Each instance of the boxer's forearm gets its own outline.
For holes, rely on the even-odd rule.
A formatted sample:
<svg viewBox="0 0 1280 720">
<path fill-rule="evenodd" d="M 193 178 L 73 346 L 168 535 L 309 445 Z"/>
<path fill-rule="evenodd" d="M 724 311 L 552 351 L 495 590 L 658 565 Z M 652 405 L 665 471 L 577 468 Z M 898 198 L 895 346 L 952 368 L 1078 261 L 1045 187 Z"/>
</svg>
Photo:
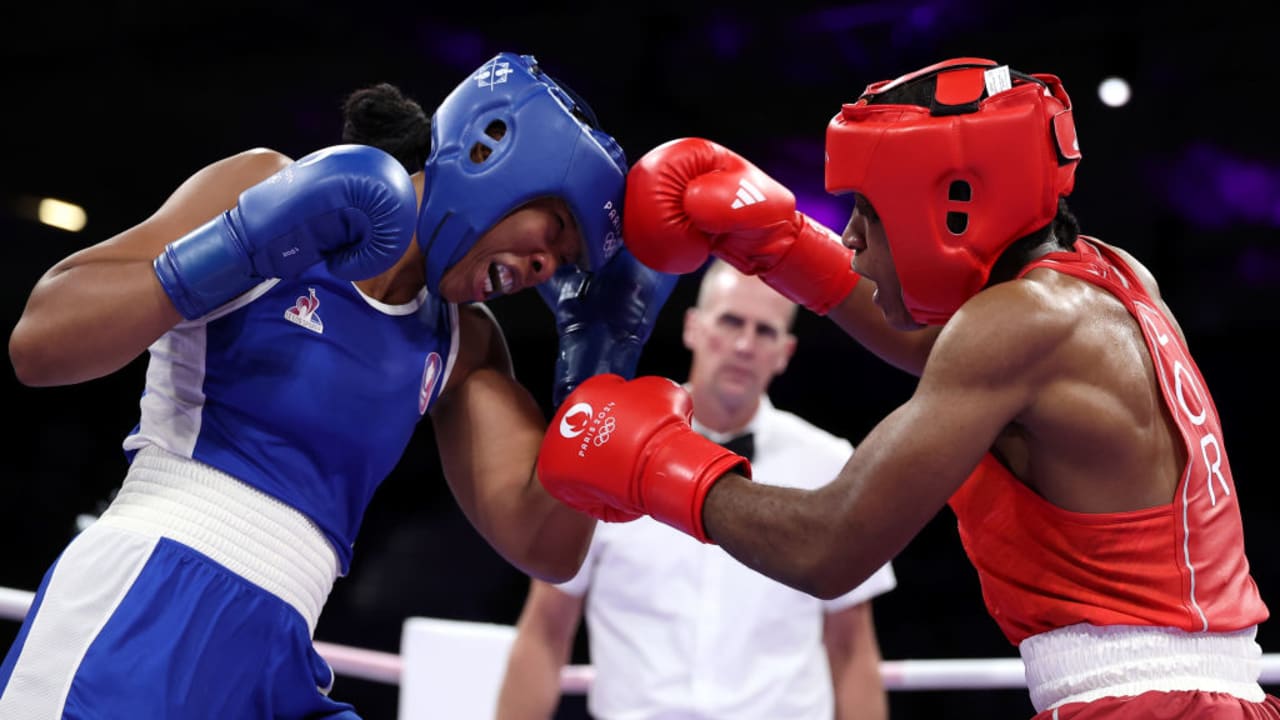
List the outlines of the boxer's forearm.
<svg viewBox="0 0 1280 720">
<path fill-rule="evenodd" d="M 706 496 L 702 518 L 709 538 L 742 563 L 779 582 L 816 597 L 831 598 L 847 592 L 872 573 L 880 565 L 860 564 L 870 567 L 859 578 L 857 568 L 847 561 L 852 539 L 833 529 L 844 527 L 842 520 L 834 516 L 841 504 L 832 501 L 828 492 L 781 487 L 757 483 L 731 472 L 715 483 Z"/>
</svg>

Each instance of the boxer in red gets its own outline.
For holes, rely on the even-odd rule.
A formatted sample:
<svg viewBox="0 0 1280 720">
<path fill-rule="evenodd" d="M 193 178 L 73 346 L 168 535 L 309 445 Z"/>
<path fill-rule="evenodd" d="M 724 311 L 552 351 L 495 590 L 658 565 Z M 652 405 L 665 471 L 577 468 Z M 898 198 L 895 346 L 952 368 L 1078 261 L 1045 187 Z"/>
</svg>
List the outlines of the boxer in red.
<svg viewBox="0 0 1280 720">
<path fill-rule="evenodd" d="M 1083 234 L 1066 203 L 1081 156 L 1068 95 L 1055 75 L 1022 73 L 984 58 L 955 58 L 870 87 L 833 117 L 827 129 L 826 189 L 856 196 L 842 240 L 795 209 L 793 194 L 741 157 L 707 139 L 685 138 L 660 145 L 629 171 L 625 236 L 636 257 L 654 269 L 687 273 L 715 254 L 832 321 L 885 360 L 920 377 L 915 393 L 868 434 L 834 483 L 810 491 L 751 484 L 749 463 L 689 430 L 689 398 L 666 378 L 597 377 L 580 386 L 560 412 L 591 408 L 583 438 L 565 438 L 560 417 L 550 424 L 539 457 L 540 480 L 554 496 L 614 522 L 645 513 L 722 548 L 762 573 L 823 598 L 847 591 L 892 557 L 946 504 L 954 510 L 964 546 L 979 575 L 989 612 L 1022 655 L 1036 718 L 1280 718 L 1280 701 L 1258 685 L 1261 657 L 1255 630 L 1268 616 L 1245 557 L 1238 495 L 1213 400 L 1152 274 L 1128 252 Z"/>
</svg>

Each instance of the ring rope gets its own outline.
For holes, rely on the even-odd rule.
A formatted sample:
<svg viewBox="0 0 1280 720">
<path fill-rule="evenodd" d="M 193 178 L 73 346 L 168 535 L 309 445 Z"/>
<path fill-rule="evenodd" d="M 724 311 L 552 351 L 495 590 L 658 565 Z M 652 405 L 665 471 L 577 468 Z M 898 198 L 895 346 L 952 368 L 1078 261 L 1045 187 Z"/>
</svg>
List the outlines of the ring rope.
<svg viewBox="0 0 1280 720">
<path fill-rule="evenodd" d="M 886 690 L 965 690 L 1026 688 L 1024 668 L 1020 657 L 1003 658 L 882 660 L 880 666 Z M 399 686 L 404 666 L 398 654 L 318 641 L 313 645 L 330 665 L 335 673 L 360 679 Z M 22 620 L 34 599 L 32 592 L 0 587 L 0 619 Z M 586 694 L 594 679 L 594 669 L 588 665 L 568 665 L 561 669 L 560 680 L 561 691 L 566 694 Z M 1264 685 L 1280 685 L 1280 654 L 1263 654 L 1259 682 Z"/>
</svg>

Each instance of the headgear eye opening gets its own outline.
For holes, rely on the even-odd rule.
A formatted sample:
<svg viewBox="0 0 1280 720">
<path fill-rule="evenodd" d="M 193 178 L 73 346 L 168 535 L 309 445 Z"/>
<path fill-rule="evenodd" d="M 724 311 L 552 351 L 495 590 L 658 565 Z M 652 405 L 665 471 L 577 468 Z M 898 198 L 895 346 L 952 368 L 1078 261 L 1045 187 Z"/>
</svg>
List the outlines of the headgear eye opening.
<svg viewBox="0 0 1280 720">
<path fill-rule="evenodd" d="M 471 147 L 468 153 L 469 160 L 478 165 L 483 164 L 493 153 L 495 149 L 493 145 L 483 140 L 477 140 Z M 506 134 L 507 130 L 506 123 L 500 119 L 494 119 L 487 124 L 483 132 L 484 137 L 489 139 L 496 143 L 501 141 Z"/>
</svg>

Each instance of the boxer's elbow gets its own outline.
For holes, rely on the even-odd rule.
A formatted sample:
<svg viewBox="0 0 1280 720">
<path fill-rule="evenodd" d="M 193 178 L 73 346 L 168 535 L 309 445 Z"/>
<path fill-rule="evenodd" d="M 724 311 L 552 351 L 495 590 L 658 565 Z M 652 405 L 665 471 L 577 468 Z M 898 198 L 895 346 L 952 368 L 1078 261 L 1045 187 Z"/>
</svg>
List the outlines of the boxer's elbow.
<svg viewBox="0 0 1280 720">
<path fill-rule="evenodd" d="M 833 600 L 850 591 L 855 585 L 849 585 L 836 577 L 818 576 L 809 579 L 805 584 L 803 591 L 821 600 Z"/>
<path fill-rule="evenodd" d="M 567 547 L 555 552 L 541 552 L 533 554 L 515 563 L 529 576 L 551 584 L 557 584 L 565 582 L 573 578 L 579 570 L 585 555 L 585 547 L 579 552 Z"/>
<path fill-rule="evenodd" d="M 573 578 L 580 567 L 580 563 L 567 562 L 565 558 L 551 558 L 546 561 L 532 564 L 526 569 L 527 575 L 551 584 L 560 584 Z"/>
<path fill-rule="evenodd" d="M 822 561 L 821 557 L 814 557 L 806 561 L 797 562 L 793 567 L 794 572 L 787 584 L 800 591 L 823 600 L 829 600 L 839 597 L 851 589 L 836 568 Z"/>
<path fill-rule="evenodd" d="M 25 386 L 38 387 L 57 384 L 53 372 L 55 365 L 43 350 L 43 346 L 33 338 L 31 333 L 23 331 L 27 324 L 20 322 L 11 334 L 8 345 L 10 362 L 17 380 Z"/>
<path fill-rule="evenodd" d="M 804 539 L 795 543 L 788 554 L 790 575 L 786 582 L 796 589 L 823 600 L 831 600 L 846 594 L 871 574 L 874 568 L 866 569 L 870 564 L 869 555 L 863 558 L 863 553 L 851 550 L 849 543 L 836 532 L 823 533 L 821 524 L 813 523 L 805 534 L 796 536 Z"/>
<path fill-rule="evenodd" d="M 559 505 L 555 510 L 520 547 L 519 557 L 511 560 L 530 576 L 549 583 L 556 584 L 569 580 L 577 574 L 585 558 L 596 524 L 596 519 Z"/>
<path fill-rule="evenodd" d="M 30 387 L 47 387 L 71 385 L 104 376 L 122 367 L 125 361 L 115 353 L 105 350 L 86 349 L 72 342 L 48 336 L 37 329 L 29 332 L 23 328 L 36 328 L 36 323 L 23 320 L 16 326 L 9 340 L 9 359 L 16 379 L 23 385 Z"/>
<path fill-rule="evenodd" d="M 832 600 L 848 593 L 866 580 L 878 569 L 879 565 L 874 553 L 860 552 L 849 553 L 849 548 L 838 543 L 832 543 L 819 561 L 812 566 L 807 576 L 808 593 L 823 600 Z"/>
</svg>

